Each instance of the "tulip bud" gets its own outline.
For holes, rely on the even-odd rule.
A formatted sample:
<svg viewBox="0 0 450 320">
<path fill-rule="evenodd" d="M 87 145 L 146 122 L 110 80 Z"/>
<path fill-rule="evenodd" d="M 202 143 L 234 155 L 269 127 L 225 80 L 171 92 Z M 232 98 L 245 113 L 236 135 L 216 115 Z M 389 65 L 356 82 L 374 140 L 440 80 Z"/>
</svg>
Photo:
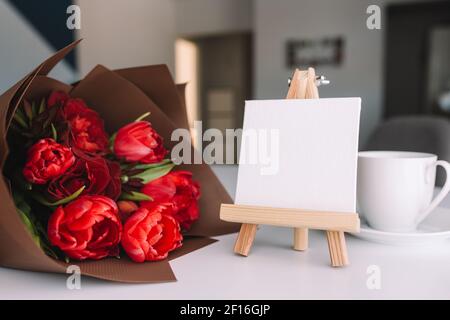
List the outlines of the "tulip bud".
<svg viewBox="0 0 450 320">
<path fill-rule="evenodd" d="M 157 163 L 163 160 L 168 151 L 164 147 L 162 138 L 153 128 L 149 122 L 145 121 L 137 121 L 129 124 L 119 129 L 114 137 L 113 148 L 114 154 L 120 159 L 126 160 L 128 162 L 137 162 L 147 164 Z"/>
<path fill-rule="evenodd" d="M 135 211 L 139 208 L 138 207 L 136 203 L 132 201 L 126 200 L 120 200 L 122 201 L 118 201 L 117 203 L 119 210 L 119 214 L 122 221 L 123 222 L 125 222 L 130 215 Z"/>
</svg>

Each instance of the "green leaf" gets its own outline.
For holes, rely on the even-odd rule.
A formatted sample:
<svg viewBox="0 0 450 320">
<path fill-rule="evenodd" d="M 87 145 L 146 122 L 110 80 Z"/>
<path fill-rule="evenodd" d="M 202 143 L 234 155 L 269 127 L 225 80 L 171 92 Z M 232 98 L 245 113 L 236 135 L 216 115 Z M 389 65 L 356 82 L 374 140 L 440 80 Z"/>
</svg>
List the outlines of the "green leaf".
<svg viewBox="0 0 450 320">
<path fill-rule="evenodd" d="M 11 122 L 10 127 L 10 129 L 16 131 L 20 132 L 21 130 L 21 129 L 15 122 Z"/>
<path fill-rule="evenodd" d="M 18 208 L 17 209 L 17 213 L 18 211 L 20 217 L 26 228 L 29 232 L 33 240 L 36 244 L 37 246 L 43 250 L 44 250 L 43 245 L 43 243 L 40 238 L 38 231 L 35 226 L 35 225 L 30 218 L 29 215 L 24 212 Z"/>
<path fill-rule="evenodd" d="M 33 118 L 33 115 L 32 106 L 29 102 L 25 100 L 24 103 L 23 109 L 30 123 Z"/>
<path fill-rule="evenodd" d="M 37 104 L 33 101 L 31 106 L 32 112 L 32 117 L 35 118 L 33 117 L 37 116 L 38 112 Z"/>
<path fill-rule="evenodd" d="M 138 164 L 132 167 L 131 169 L 145 170 L 148 169 L 158 167 L 159 167 L 173 162 L 169 159 L 165 159 L 158 163 L 148 164 Z"/>
<path fill-rule="evenodd" d="M 21 111 L 20 113 L 19 110 L 17 110 L 14 116 L 14 118 L 19 125 L 26 129 L 28 128 L 28 126 L 27 122 L 24 117 Z"/>
<path fill-rule="evenodd" d="M 172 163 L 167 164 L 156 167 L 153 168 L 153 167 L 146 170 L 140 173 L 130 177 L 131 178 L 137 178 L 142 180 L 142 183 L 146 184 L 147 183 L 165 175 L 171 171 L 171 169 L 176 165 Z"/>
<path fill-rule="evenodd" d="M 16 207 L 22 212 L 28 215 L 31 214 L 31 208 L 27 202 L 23 201 L 16 201 Z"/>
<path fill-rule="evenodd" d="M 48 114 L 45 114 L 41 115 L 43 121 L 42 124 L 42 128 L 46 128 L 52 123 L 55 118 L 58 111 L 58 108 L 54 107 L 56 108 L 51 107 L 53 108 L 48 109 Z"/>
<path fill-rule="evenodd" d="M 126 170 L 124 169 L 132 168 L 132 165 L 128 163 L 120 163 L 120 166 L 121 170 Z"/>
<path fill-rule="evenodd" d="M 23 193 L 19 192 L 15 190 L 14 190 L 12 194 L 13 195 L 13 199 L 16 206 L 18 206 L 23 202 L 25 201 Z"/>
<path fill-rule="evenodd" d="M 53 123 L 51 123 L 51 126 L 52 136 L 55 141 L 57 141 L 57 137 L 58 138 L 56 129 Z"/>
<path fill-rule="evenodd" d="M 59 259 L 58 255 L 54 252 L 49 243 L 48 244 L 47 232 L 40 222 L 35 219 L 31 211 L 31 208 L 26 201 L 23 193 L 13 190 L 13 197 L 18 213 L 26 228 L 29 232 L 33 240 L 39 248 L 52 258 Z"/>
<path fill-rule="evenodd" d="M 41 247 L 44 251 L 46 254 L 55 259 L 60 259 L 59 257 L 51 247 L 48 240 L 47 234 L 47 230 L 43 227 L 41 223 L 35 223 L 35 227 L 37 232 L 40 237 L 40 243 Z"/>
<path fill-rule="evenodd" d="M 44 97 L 41 101 L 41 104 L 40 102 L 38 113 L 40 114 L 44 112 L 46 108 L 45 98 Z"/>
<path fill-rule="evenodd" d="M 123 171 L 128 170 L 144 170 L 157 167 L 168 164 L 173 162 L 169 159 L 165 159 L 161 161 L 161 162 L 149 164 L 145 164 L 127 163 L 121 163 L 120 166 Z"/>
<path fill-rule="evenodd" d="M 40 203 L 46 206 L 50 207 L 54 207 L 62 205 L 74 200 L 75 199 L 84 191 L 85 187 L 86 186 L 83 186 L 71 195 L 63 199 L 59 200 L 55 202 L 50 202 L 45 199 L 42 195 L 35 193 L 32 194 L 34 199 Z"/>
<path fill-rule="evenodd" d="M 117 135 L 117 133 L 115 133 L 111 135 L 109 139 L 109 149 L 112 151 L 110 152 L 114 152 L 114 145 L 115 139 Z"/>
<path fill-rule="evenodd" d="M 25 179 L 21 170 L 20 169 L 16 169 L 12 176 L 14 184 L 15 185 L 22 191 L 23 191 L 27 192 L 32 190 L 32 184 L 25 180 Z M 21 195 L 20 194 L 16 195 L 16 194 L 14 194 L 16 197 Z"/>
<path fill-rule="evenodd" d="M 153 201 L 153 199 L 149 196 L 143 193 L 132 191 L 128 193 L 127 192 L 123 192 L 120 196 L 120 200 L 140 201 Z"/>
<path fill-rule="evenodd" d="M 18 208 L 17 208 L 23 222 L 27 228 L 28 229 L 29 229 L 32 234 L 34 234 L 36 233 L 33 225 L 31 221 L 27 215 L 23 211 Z"/>
<path fill-rule="evenodd" d="M 58 256 L 53 250 L 46 242 L 42 241 L 41 242 L 41 247 L 47 255 L 48 255 L 53 258 L 57 260 L 59 260 L 59 258 Z"/>
<path fill-rule="evenodd" d="M 26 116 L 23 111 L 22 108 L 20 108 L 20 107 L 16 109 L 15 114 L 18 114 L 21 118 L 25 120 L 26 118 Z"/>
</svg>

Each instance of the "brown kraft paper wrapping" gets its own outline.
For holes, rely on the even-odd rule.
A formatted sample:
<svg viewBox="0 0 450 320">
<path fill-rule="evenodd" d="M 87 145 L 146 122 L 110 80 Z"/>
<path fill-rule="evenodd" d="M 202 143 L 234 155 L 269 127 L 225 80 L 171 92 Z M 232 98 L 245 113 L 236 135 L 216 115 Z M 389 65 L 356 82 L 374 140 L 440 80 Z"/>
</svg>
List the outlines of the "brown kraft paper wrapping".
<svg viewBox="0 0 450 320">
<path fill-rule="evenodd" d="M 72 86 L 46 76 L 58 62 L 79 43 L 79 40 L 59 51 L 40 65 L 0 97 L 0 170 L 3 166 L 8 154 L 8 148 L 6 137 L 9 125 L 16 108 L 24 99 L 35 100 L 47 95 L 54 90 L 62 90 L 74 97 L 84 98 L 89 106 L 99 112 L 105 121 L 107 131 L 112 132 L 146 112 L 152 112 L 149 120 L 162 137 L 167 148 L 171 148 L 176 143 L 170 140 L 172 131 L 178 128 L 188 128 L 187 116 L 184 101 L 184 85 L 175 85 L 166 65 L 146 66 L 112 71 L 102 66 L 97 66 L 83 79 Z M 194 179 L 200 183 L 202 194 L 200 200 L 200 218 L 185 236 L 183 246 L 170 254 L 167 260 L 156 262 L 134 263 L 124 255 L 120 259 L 112 258 L 96 261 L 71 262 L 80 267 L 82 275 L 113 281 L 136 283 L 167 282 L 176 280 L 169 263 L 169 261 L 217 241 L 209 237 L 238 231 L 239 225 L 224 222 L 219 219 L 220 203 L 231 203 L 231 198 L 207 164 L 186 164 L 178 167 L 193 172 Z M 47 256 L 34 242 L 17 213 L 9 188 L 9 183 L 2 174 L 0 181 L 0 201 L 1 205 L 0 220 L 0 266 L 34 271 L 66 273 L 67 264 Z"/>
</svg>

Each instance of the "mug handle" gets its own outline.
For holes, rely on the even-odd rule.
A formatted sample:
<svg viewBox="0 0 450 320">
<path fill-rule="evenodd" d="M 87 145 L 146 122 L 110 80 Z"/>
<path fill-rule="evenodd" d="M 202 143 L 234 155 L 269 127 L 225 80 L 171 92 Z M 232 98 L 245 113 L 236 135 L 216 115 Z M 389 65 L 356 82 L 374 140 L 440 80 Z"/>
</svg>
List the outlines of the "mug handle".
<svg viewBox="0 0 450 320">
<path fill-rule="evenodd" d="M 418 224 L 419 224 L 432 212 L 447 195 L 450 191 L 450 163 L 446 161 L 441 160 L 437 160 L 433 165 L 434 166 L 440 166 L 445 169 L 446 175 L 446 180 L 444 185 L 439 193 L 432 201 L 429 206 L 418 218 L 416 222 Z"/>
</svg>

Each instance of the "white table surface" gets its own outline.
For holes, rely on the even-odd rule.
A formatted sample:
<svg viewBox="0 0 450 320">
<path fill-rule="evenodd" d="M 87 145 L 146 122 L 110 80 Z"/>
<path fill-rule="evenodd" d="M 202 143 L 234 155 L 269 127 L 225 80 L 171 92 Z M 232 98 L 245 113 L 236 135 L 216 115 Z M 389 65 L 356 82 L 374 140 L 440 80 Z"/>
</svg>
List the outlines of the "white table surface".
<svg viewBox="0 0 450 320">
<path fill-rule="evenodd" d="M 250 255 L 246 258 L 234 255 L 232 251 L 236 234 L 218 237 L 218 242 L 172 261 L 171 265 L 178 279 L 177 282 L 157 284 L 120 284 L 82 277 L 80 290 L 69 290 L 66 286 L 66 275 L 39 273 L 0 268 L 0 299 L 398 299 L 450 299 L 450 241 L 431 247 L 399 247 L 376 244 L 364 241 L 348 236 L 347 241 L 351 265 L 345 268 L 330 268 L 326 238 L 323 232 L 310 231 L 310 249 L 306 252 L 297 252 L 291 249 L 292 230 L 288 228 L 260 227 Z M 230 193 L 234 194 L 236 175 L 236 166 L 222 166 L 214 168 Z M 381 288 L 377 290 L 369 289 L 366 284 L 368 277 L 367 268 L 372 265 L 378 266 L 381 273 Z M 450 198 L 446 198 L 444 206 L 450 207 Z"/>
</svg>

